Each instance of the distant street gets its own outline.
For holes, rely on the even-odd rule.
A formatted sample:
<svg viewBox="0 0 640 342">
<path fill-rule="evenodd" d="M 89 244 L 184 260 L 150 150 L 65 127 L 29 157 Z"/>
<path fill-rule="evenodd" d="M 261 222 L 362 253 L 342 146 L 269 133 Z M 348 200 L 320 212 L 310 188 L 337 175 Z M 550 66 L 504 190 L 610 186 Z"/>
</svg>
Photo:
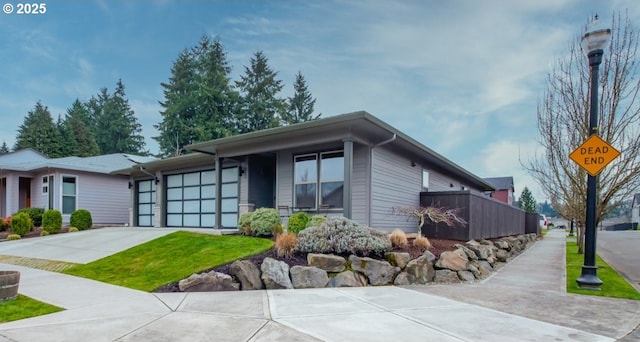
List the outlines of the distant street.
<svg viewBox="0 0 640 342">
<path fill-rule="evenodd" d="M 597 253 L 611 266 L 615 269 L 623 276 L 640 292 L 640 231 L 597 231 Z"/>
</svg>

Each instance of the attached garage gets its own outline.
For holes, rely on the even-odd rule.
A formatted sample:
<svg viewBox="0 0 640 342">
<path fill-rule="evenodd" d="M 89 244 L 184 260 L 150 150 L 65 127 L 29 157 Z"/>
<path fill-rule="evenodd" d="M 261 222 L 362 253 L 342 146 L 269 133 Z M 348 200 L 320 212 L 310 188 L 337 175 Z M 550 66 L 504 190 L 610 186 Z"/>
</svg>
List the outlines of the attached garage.
<svg viewBox="0 0 640 342">
<path fill-rule="evenodd" d="M 147 227 L 152 227 L 154 224 L 154 210 L 156 199 L 156 185 L 154 180 L 140 180 L 136 182 L 137 223 L 138 226 Z"/>
<path fill-rule="evenodd" d="M 214 169 L 194 172 L 165 175 L 166 193 L 166 227 L 187 227 L 210 228 L 215 227 L 216 189 L 216 176 Z M 222 170 L 222 223 L 225 228 L 237 227 L 238 211 L 238 167 L 229 167 Z"/>
</svg>

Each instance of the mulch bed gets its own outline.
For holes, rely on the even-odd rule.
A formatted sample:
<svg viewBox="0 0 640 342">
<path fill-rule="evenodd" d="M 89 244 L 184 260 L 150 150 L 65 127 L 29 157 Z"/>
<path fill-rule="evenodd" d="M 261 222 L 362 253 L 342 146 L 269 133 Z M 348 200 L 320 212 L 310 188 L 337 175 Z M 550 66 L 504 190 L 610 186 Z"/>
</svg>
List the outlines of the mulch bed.
<svg viewBox="0 0 640 342">
<path fill-rule="evenodd" d="M 245 260 L 249 260 L 256 265 L 259 269 L 264 259 L 268 257 L 286 262 L 290 266 L 307 266 L 307 262 L 306 253 L 296 253 L 290 258 L 277 257 L 275 247 L 265 252 L 251 257 L 245 258 Z M 429 239 L 431 246 L 428 250 L 438 258 L 442 252 L 455 250 L 454 245 L 457 244 L 463 244 L 464 242 L 455 240 L 437 239 Z M 409 239 L 409 245 L 405 248 L 394 248 L 393 252 L 406 252 L 410 254 L 412 259 L 416 258 L 423 254 L 422 251 L 412 246 L 412 239 Z M 178 282 L 167 284 L 153 291 L 161 293 L 166 292 L 180 292 Z M 228 274 L 230 275 L 230 264 L 220 266 L 208 269 L 201 272 L 202 273 L 206 273 L 212 271 Z M 348 257 L 348 255 L 343 255 L 343 257 Z"/>
<path fill-rule="evenodd" d="M 43 229 L 40 227 L 35 227 L 28 233 L 22 236 L 21 239 L 37 237 L 40 237 Z M 8 235 L 12 234 L 11 232 L 7 230 L 7 231 L 0 232 L 0 240 L 6 239 Z M 67 233 L 68 231 L 69 227 L 62 227 L 60 232 L 56 234 Z"/>
</svg>

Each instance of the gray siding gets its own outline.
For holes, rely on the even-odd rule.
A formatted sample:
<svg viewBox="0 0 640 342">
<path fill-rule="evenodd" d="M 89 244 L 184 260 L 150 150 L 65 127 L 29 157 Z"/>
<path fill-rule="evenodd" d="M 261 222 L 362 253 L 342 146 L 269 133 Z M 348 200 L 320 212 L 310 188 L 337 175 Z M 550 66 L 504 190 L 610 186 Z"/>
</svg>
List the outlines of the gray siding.
<svg viewBox="0 0 640 342">
<path fill-rule="evenodd" d="M 364 145 L 356 144 L 354 146 L 353 172 L 352 189 L 352 219 L 360 223 L 369 225 L 369 204 L 370 174 L 369 170 L 370 158 L 370 148 Z"/>
<path fill-rule="evenodd" d="M 291 207 L 293 204 L 293 153 L 290 151 L 282 151 L 277 154 L 276 180 L 277 184 L 276 197 L 276 207 L 285 205 Z"/>
<path fill-rule="evenodd" d="M 394 153 L 383 146 L 373 149 L 372 154 L 371 199 L 371 219 L 370 226 L 378 230 L 392 232 L 396 227 L 408 232 L 417 232 L 417 221 L 404 216 L 397 216 L 392 214 L 392 207 L 419 207 L 419 196 L 421 188 L 422 167 L 411 167 L 411 160 Z"/>
<path fill-rule="evenodd" d="M 93 224 L 114 224 L 123 225 L 129 221 L 130 192 L 128 188 L 128 177 L 75 172 L 61 172 L 60 175 L 77 176 L 77 209 L 87 209 L 92 213 Z M 56 177 L 57 183 L 55 187 L 56 191 L 55 201 L 57 210 L 61 210 L 60 204 L 61 188 L 61 177 Z M 63 215 L 63 218 L 67 223 L 70 215 Z"/>
<path fill-rule="evenodd" d="M 429 187 L 428 192 L 460 190 L 459 182 L 455 181 L 455 180 L 444 175 L 436 171 L 430 170 L 426 166 L 425 169 L 429 171 Z M 452 183 L 455 187 L 450 187 Z"/>
</svg>

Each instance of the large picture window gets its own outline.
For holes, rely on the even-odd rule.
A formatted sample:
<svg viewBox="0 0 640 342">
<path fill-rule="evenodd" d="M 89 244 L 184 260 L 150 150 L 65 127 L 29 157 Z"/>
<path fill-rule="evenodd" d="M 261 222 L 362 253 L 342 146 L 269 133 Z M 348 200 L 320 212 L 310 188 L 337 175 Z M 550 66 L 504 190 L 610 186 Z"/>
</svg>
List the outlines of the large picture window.
<svg viewBox="0 0 640 342">
<path fill-rule="evenodd" d="M 334 151 L 317 154 L 310 154 L 295 156 L 294 181 L 295 202 L 294 206 L 300 208 L 316 209 L 320 206 L 331 208 L 343 208 L 344 162 L 344 155 L 342 151 Z"/>
<path fill-rule="evenodd" d="M 77 188 L 76 177 L 68 176 L 62 176 L 62 214 L 69 214 L 73 213 L 76 209 L 76 198 Z"/>
</svg>

